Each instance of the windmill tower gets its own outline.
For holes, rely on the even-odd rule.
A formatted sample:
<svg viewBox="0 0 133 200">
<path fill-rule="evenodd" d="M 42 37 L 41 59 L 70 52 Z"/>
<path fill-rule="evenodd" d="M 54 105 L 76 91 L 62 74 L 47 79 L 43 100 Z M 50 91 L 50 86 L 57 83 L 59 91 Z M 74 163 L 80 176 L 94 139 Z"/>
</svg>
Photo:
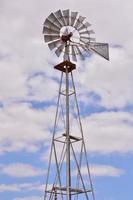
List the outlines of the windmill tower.
<svg viewBox="0 0 133 200">
<path fill-rule="evenodd" d="M 50 152 L 49 163 L 44 196 L 44 200 L 55 200 L 59 199 L 63 200 L 67 199 L 68 200 L 77 199 L 95 200 L 95 199 L 88 161 L 84 138 L 77 97 L 73 76 L 73 72 L 76 68 L 76 64 L 71 62 L 72 59 L 75 63 L 78 57 L 83 61 L 88 54 L 95 53 L 99 55 L 108 60 L 109 60 L 108 43 L 103 43 L 95 42 L 94 31 L 90 29 L 91 23 L 85 22 L 85 17 L 83 17 L 76 12 L 71 12 L 68 10 L 59 10 L 55 12 L 50 14 L 45 21 L 43 28 L 44 40 L 49 46 L 50 50 L 55 51 L 55 53 L 58 57 L 62 56 L 64 61 L 53 67 L 61 72 L 61 77 L 59 85 L 59 89 L 55 119 L 52 141 Z M 73 126 L 71 125 L 73 120 Z"/>
</svg>

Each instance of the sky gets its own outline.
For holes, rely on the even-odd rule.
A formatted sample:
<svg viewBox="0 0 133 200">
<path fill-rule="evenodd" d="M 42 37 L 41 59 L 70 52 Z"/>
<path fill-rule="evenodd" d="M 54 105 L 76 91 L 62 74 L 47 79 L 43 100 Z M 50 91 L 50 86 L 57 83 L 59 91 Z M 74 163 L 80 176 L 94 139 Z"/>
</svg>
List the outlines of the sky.
<svg viewBox="0 0 133 200">
<path fill-rule="evenodd" d="M 83 16 L 85 16 L 87 21 L 92 24 L 92 27 L 96 34 L 96 41 L 109 43 L 110 62 L 96 55 L 86 57 L 85 61 L 78 60 L 76 64 L 77 69 L 74 72 L 74 76 L 79 104 L 87 151 L 89 159 L 96 200 L 132 200 L 133 158 L 133 36 L 133 19 L 132 15 L 133 3 L 131 0 L 73 0 L 48 0 L 0 0 L 0 200 L 39 200 L 43 199 L 44 187 L 47 170 L 49 146 L 52 136 L 52 128 L 53 128 L 60 75 L 53 67 L 63 60 L 57 58 L 55 54 L 51 52 L 43 40 L 42 29 L 44 21 L 50 13 L 59 10 L 69 9 L 78 12 Z"/>
</svg>

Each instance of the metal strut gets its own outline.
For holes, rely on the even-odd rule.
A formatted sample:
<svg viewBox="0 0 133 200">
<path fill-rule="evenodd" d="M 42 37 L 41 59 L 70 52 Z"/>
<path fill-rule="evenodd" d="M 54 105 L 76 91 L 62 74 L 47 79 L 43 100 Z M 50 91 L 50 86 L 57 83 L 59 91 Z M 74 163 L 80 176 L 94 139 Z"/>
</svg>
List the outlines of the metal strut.
<svg viewBox="0 0 133 200">
<path fill-rule="evenodd" d="M 70 143 L 69 128 L 69 79 L 68 66 L 66 66 L 66 178 L 67 194 L 67 200 L 71 200 L 71 173 L 70 158 Z"/>
</svg>

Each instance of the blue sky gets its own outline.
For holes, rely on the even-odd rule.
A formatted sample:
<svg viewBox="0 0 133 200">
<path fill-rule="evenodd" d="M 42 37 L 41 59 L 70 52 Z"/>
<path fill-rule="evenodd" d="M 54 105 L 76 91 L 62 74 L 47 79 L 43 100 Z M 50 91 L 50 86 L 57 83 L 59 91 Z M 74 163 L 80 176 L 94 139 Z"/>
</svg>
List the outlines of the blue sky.
<svg viewBox="0 0 133 200">
<path fill-rule="evenodd" d="M 79 0 L 69 1 L 59 0 L 53 1 L 37 0 L 1 0 L 0 3 L 0 200 L 39 200 L 43 199 L 43 191 L 47 170 L 47 166 L 50 140 L 51 140 L 55 114 L 57 94 L 60 74 L 52 67 L 62 61 L 61 58 L 57 58 L 54 53 L 50 51 L 46 44 L 43 42 L 42 27 L 44 21 L 49 14 L 59 9 L 69 9 L 73 11 L 77 11 L 82 15 L 86 17 L 86 21 L 90 22 L 96 34 L 96 41 L 109 43 L 110 47 L 110 60 L 109 62 L 96 55 L 90 57 L 86 57 L 85 61 L 78 60 L 77 65 L 77 69 L 74 73 L 74 77 L 77 90 L 78 97 L 87 150 L 91 167 L 92 176 L 96 198 L 98 200 L 132 200 L 133 158 L 133 58 L 133 25 L 132 12 L 133 8 L 133 4 L 131 0 L 112 0 L 108 1 L 104 0 Z"/>
</svg>

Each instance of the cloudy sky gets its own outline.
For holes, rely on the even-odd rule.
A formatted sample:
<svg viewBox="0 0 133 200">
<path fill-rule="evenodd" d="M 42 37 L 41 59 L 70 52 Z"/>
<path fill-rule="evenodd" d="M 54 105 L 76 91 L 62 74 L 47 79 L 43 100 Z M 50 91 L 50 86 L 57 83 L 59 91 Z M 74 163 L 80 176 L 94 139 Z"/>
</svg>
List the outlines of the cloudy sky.
<svg viewBox="0 0 133 200">
<path fill-rule="evenodd" d="M 11 0 L 0 0 L 0 200 L 39 200 L 43 199 L 43 189 L 47 168 L 49 142 L 52 136 L 51 130 L 54 122 L 55 109 L 58 87 L 59 73 L 53 69 L 54 65 L 62 61 L 51 52 L 43 41 L 42 28 L 43 22 L 50 13 L 62 9 L 69 9 L 72 11 L 78 11 L 81 15 L 85 16 L 87 21 L 91 23 L 96 34 L 96 40 L 99 42 L 107 42 L 110 46 L 110 60 L 109 62 L 96 55 L 86 58 L 84 62 L 79 60 L 77 64 L 77 69 L 74 73 L 78 96 L 80 108 L 87 150 L 91 167 L 92 177 L 95 191 L 96 199 L 101 200 L 132 200 L 133 158 L 133 18 L 132 14 L 133 8 L 133 4 L 131 0 L 71 0 Z"/>
</svg>

